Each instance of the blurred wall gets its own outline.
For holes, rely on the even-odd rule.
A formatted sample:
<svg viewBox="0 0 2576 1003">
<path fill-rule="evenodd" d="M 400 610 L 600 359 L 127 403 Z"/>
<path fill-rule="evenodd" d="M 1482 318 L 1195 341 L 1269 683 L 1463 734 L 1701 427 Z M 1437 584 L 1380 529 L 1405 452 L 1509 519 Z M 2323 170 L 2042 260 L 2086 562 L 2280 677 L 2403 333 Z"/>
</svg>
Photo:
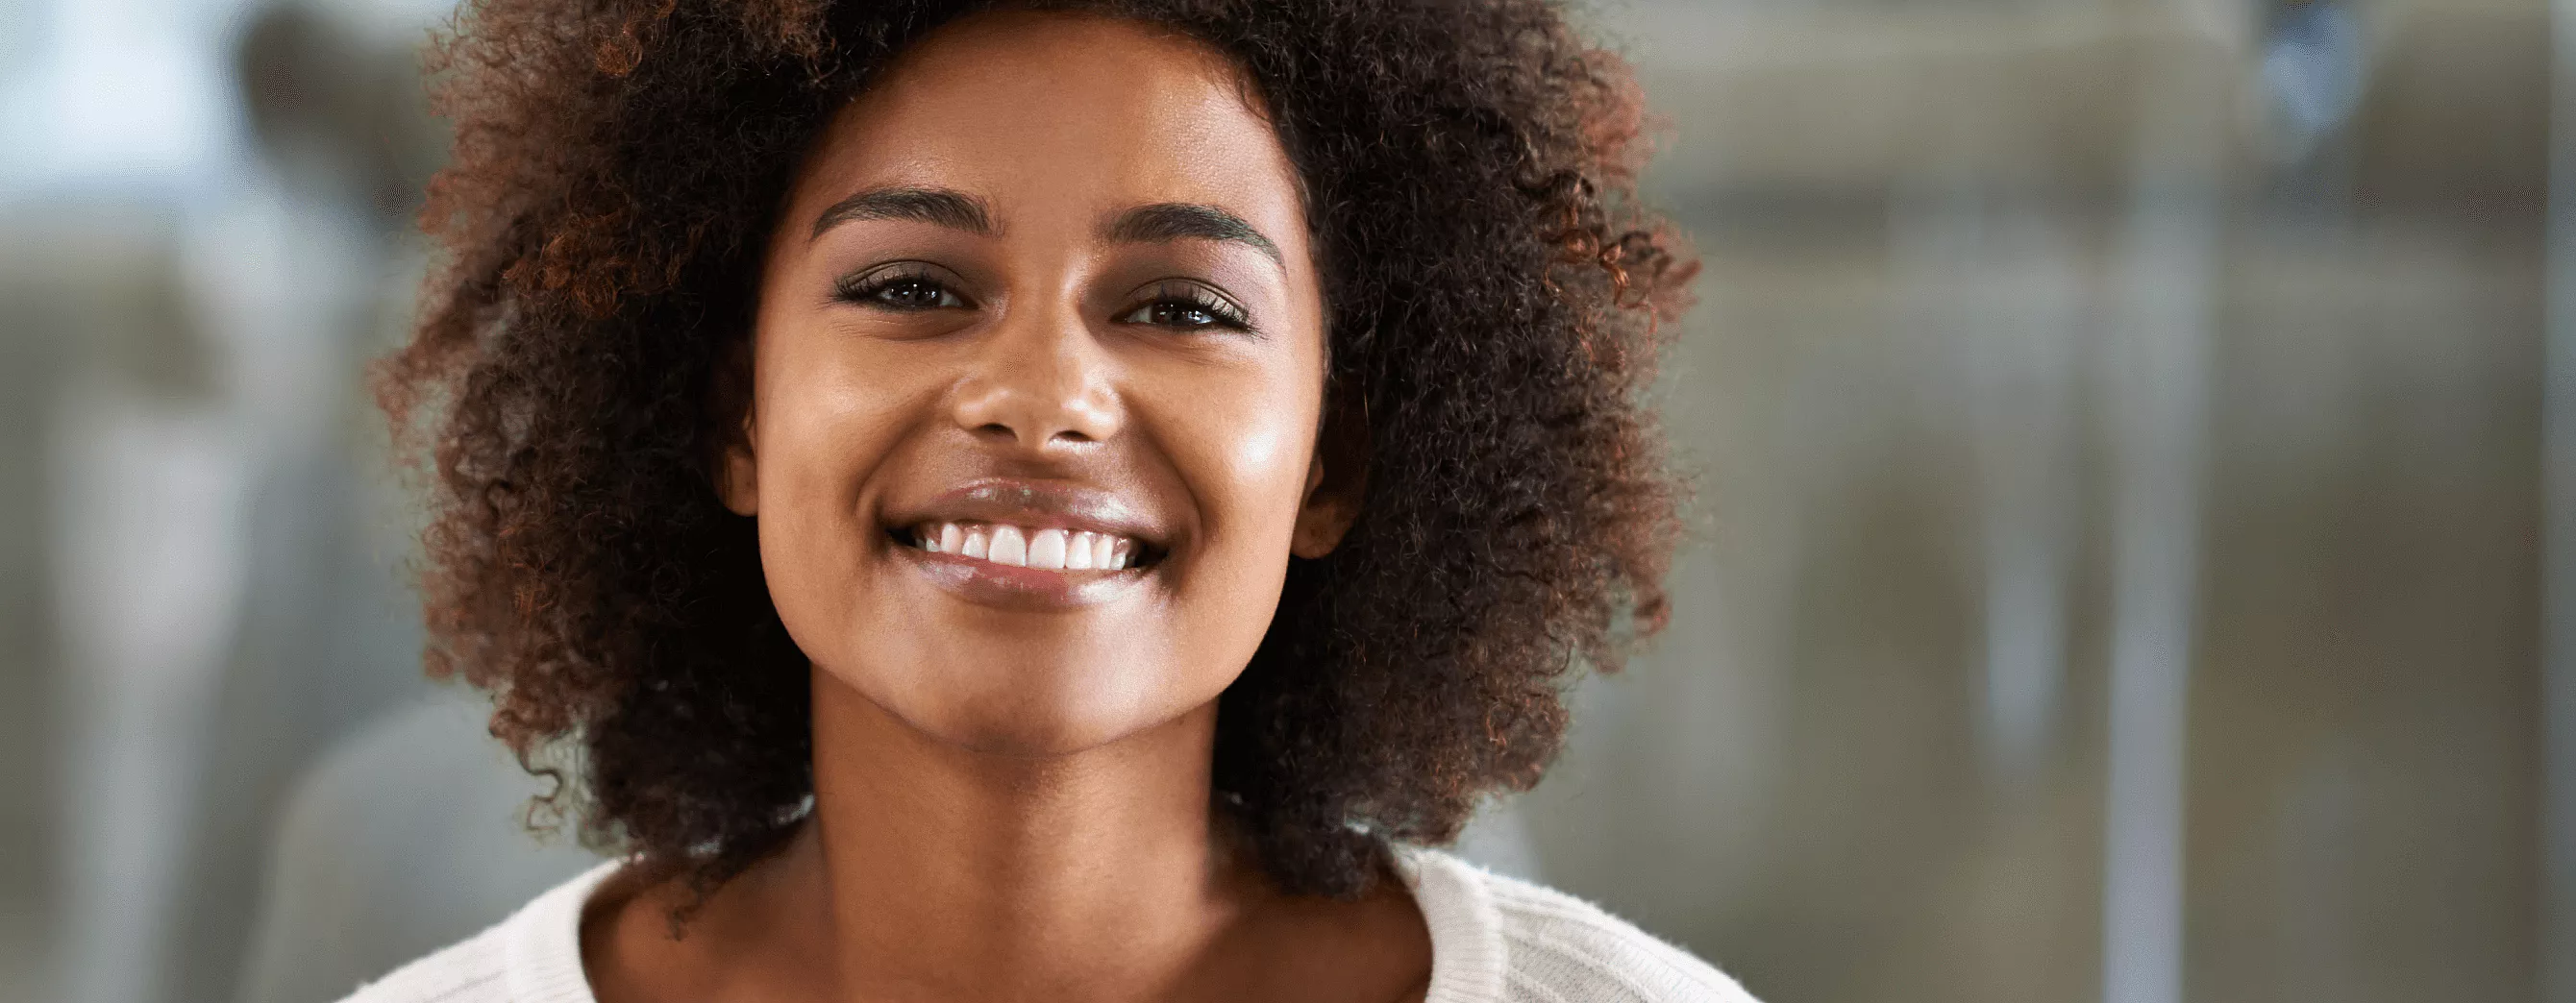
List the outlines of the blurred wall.
<svg viewBox="0 0 2576 1003">
<path fill-rule="evenodd" d="M 2550 23 L 2541 4 L 1949 4 L 1634 5 L 1603 15 L 1628 34 L 1673 137 L 1655 178 L 1709 256 L 1702 301 L 1665 380 L 1671 428 L 1701 476 L 1695 539 L 1676 568 L 1677 626 L 1630 674 L 1587 686 L 1573 753 L 1520 808 L 1547 873 L 1684 940 L 1772 999 L 2532 999 L 2538 962 L 2538 494 L 2543 189 Z"/>
</svg>

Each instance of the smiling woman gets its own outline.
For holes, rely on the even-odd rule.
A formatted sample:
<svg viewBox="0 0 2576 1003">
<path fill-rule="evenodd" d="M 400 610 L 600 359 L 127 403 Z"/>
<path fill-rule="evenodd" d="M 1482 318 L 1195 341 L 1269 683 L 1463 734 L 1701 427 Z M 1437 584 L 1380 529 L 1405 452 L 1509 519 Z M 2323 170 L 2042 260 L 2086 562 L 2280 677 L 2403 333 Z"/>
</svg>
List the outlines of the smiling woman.
<svg viewBox="0 0 2576 1003">
<path fill-rule="evenodd" d="M 545 895 L 507 923 L 361 991 L 358 1000 L 1738 1000 L 1715 970 L 1573 899 L 1481 872 L 1439 853 L 1485 793 L 1532 784 L 1559 744 L 1567 672 L 1618 664 L 1620 638 L 1659 626 L 1673 505 L 1649 419 L 1635 399 L 1691 268 L 1632 195 L 1638 103 L 1625 71 L 1538 1 L 1047 5 L 483 1 L 473 6 L 443 51 L 458 160 L 434 185 L 425 221 L 451 252 L 417 336 L 386 370 L 388 409 L 436 450 L 439 512 L 428 538 L 431 666 L 495 692 L 494 732 L 532 762 L 561 742 L 583 767 L 560 799 L 622 860 Z"/>
</svg>

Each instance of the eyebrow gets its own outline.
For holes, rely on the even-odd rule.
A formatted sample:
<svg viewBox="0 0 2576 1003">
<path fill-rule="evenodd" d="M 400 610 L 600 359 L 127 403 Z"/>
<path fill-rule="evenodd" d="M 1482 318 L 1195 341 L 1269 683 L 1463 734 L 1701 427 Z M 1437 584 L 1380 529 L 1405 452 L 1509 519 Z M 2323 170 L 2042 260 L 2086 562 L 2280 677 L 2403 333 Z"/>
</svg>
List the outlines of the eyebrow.
<svg viewBox="0 0 2576 1003">
<path fill-rule="evenodd" d="M 908 220 L 952 228 L 979 235 L 991 235 L 995 229 L 982 199 L 950 189 L 929 187 L 888 187 L 865 190 L 850 196 L 824 210 L 815 223 L 809 240 L 842 223 L 864 220 Z"/>
<path fill-rule="evenodd" d="M 1159 203 L 1135 208 L 1120 214 L 1104 228 L 1104 238 L 1117 242 L 1155 242 L 1182 239 L 1200 239 L 1241 243 L 1254 248 L 1284 267 L 1284 258 L 1276 245 L 1240 217 L 1214 206 L 1184 203 Z"/>
</svg>

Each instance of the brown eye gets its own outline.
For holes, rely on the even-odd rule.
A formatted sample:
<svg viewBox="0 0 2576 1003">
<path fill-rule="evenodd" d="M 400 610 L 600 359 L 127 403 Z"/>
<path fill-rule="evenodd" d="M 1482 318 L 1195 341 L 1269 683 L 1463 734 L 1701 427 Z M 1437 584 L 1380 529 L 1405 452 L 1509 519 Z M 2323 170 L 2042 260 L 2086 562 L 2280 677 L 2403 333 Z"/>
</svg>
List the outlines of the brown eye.
<svg viewBox="0 0 2576 1003">
<path fill-rule="evenodd" d="M 936 276 L 911 268 L 898 268 L 843 279 L 836 288 L 836 296 L 843 301 L 866 307 L 905 312 L 960 308 L 971 305 Z"/>
<path fill-rule="evenodd" d="M 931 309 L 961 305 L 959 298 L 933 282 L 922 279 L 906 278 L 889 283 L 876 291 L 871 298 L 877 302 L 901 309 Z"/>
<path fill-rule="evenodd" d="M 1214 313 L 1193 304 L 1166 302 L 1158 302 L 1141 307 L 1126 318 L 1129 322 L 1173 327 L 1196 328 L 1216 325 L 1222 322 Z"/>
<path fill-rule="evenodd" d="M 1250 329 L 1248 320 L 1238 309 L 1211 293 L 1192 285 L 1165 286 L 1153 292 L 1154 299 L 1129 310 L 1118 317 L 1118 321 L 1186 331 L 1217 329 L 1245 331 Z"/>
</svg>

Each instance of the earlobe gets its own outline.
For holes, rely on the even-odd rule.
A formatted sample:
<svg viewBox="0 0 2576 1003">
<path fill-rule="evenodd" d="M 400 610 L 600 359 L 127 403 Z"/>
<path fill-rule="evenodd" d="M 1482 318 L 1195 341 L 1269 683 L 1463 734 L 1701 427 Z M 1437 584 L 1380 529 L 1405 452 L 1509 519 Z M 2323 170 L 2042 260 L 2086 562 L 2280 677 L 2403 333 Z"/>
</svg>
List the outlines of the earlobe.
<svg viewBox="0 0 2576 1003">
<path fill-rule="evenodd" d="M 1307 473 L 1303 499 L 1291 541 L 1291 554 L 1304 559 L 1321 559 L 1337 548 L 1357 519 L 1365 492 L 1366 447 L 1364 430 L 1351 428 L 1351 422 L 1329 422 Z"/>
<path fill-rule="evenodd" d="M 758 509 L 755 411 L 752 405 L 750 347 L 747 340 L 733 346 L 711 392 L 710 406 L 719 414 L 732 413 L 740 416 L 730 434 L 725 436 L 713 464 L 712 477 L 720 502 L 731 512 L 747 517 L 756 515 Z"/>
<path fill-rule="evenodd" d="M 742 516 L 757 515 L 758 503 L 757 496 L 756 459 L 750 444 L 749 427 L 746 421 L 746 427 L 738 438 L 724 449 L 716 485 L 721 502 L 729 511 Z"/>
</svg>

